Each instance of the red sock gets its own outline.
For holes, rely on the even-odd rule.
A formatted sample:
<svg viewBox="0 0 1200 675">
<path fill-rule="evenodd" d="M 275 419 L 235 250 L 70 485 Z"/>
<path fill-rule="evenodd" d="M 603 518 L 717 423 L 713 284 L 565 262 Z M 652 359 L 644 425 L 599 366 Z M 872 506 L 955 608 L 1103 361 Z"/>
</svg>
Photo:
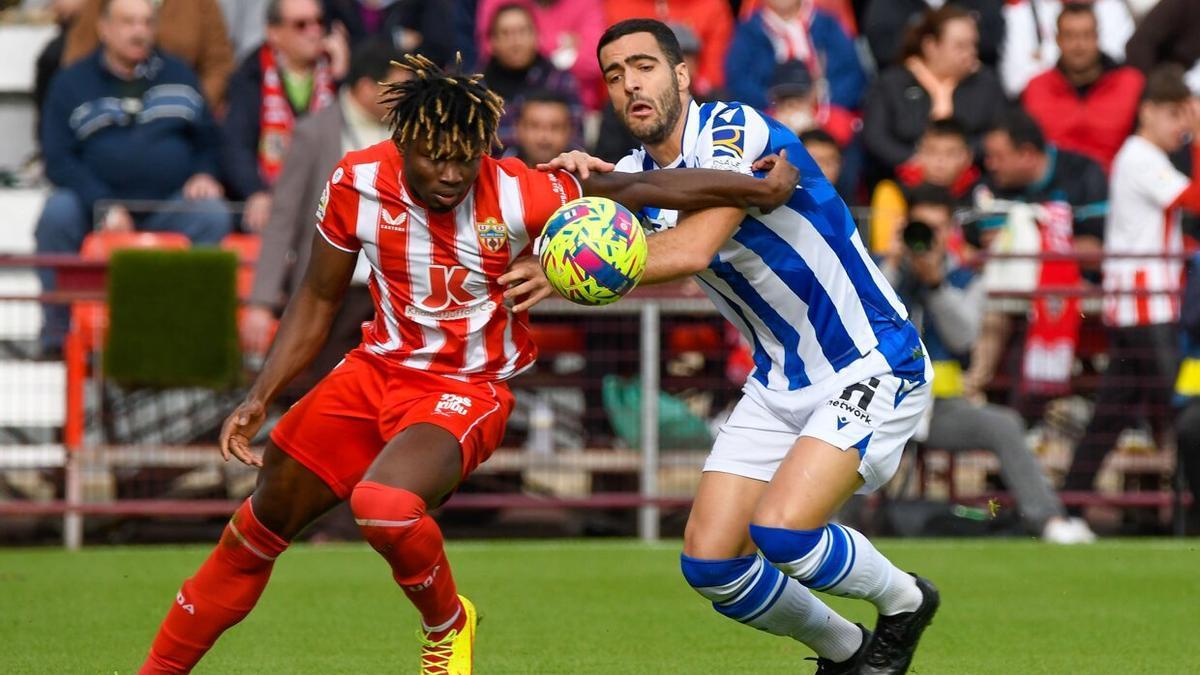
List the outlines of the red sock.
<svg viewBox="0 0 1200 675">
<path fill-rule="evenodd" d="M 350 502 L 356 521 L 369 544 L 386 559 L 393 571 L 393 577 L 420 613 L 425 627 L 435 640 L 453 628 L 461 628 L 465 620 L 443 545 L 443 538 L 437 523 L 427 514 L 424 500 L 412 492 L 364 480 L 354 487 Z"/>
<path fill-rule="evenodd" d="M 225 529 L 217 546 L 193 577 L 185 581 L 158 632 L 146 661 L 138 673 L 145 675 L 163 673 L 188 673 L 226 629 L 242 620 L 254 606 L 268 581 L 275 559 L 289 544 L 264 527 L 255 517 L 248 498 L 234 515 Z"/>
</svg>

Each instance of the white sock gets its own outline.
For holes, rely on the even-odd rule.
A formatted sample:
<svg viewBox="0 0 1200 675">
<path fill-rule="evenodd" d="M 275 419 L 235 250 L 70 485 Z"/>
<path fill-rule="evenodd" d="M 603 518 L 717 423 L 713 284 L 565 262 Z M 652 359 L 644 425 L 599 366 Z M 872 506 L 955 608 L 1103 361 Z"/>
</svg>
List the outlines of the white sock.
<svg viewBox="0 0 1200 675">
<path fill-rule="evenodd" d="M 882 615 L 890 615 L 917 610 L 924 598 L 913 577 L 897 568 L 885 557 L 859 531 L 837 524 L 831 524 L 819 530 L 792 530 L 751 526 L 756 542 L 773 565 L 810 588 L 844 597 L 864 599 L 873 603 Z"/>
</svg>

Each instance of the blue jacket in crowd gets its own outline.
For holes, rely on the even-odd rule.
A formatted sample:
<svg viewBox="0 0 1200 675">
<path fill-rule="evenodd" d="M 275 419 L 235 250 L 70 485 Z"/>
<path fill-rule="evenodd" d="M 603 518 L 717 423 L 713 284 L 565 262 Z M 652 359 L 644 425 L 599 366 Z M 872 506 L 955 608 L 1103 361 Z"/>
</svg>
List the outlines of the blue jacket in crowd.
<svg viewBox="0 0 1200 675">
<path fill-rule="evenodd" d="M 770 106 L 767 95 L 777 64 L 775 50 L 768 36 L 760 10 L 737 27 L 725 58 L 726 86 L 730 98 L 764 110 Z M 824 76 L 828 83 L 830 101 L 833 105 L 852 110 L 858 109 L 867 83 L 866 75 L 860 62 L 854 43 L 834 17 L 826 12 L 815 9 L 810 26 L 810 40 L 824 66 Z"/>
<path fill-rule="evenodd" d="M 105 66 L 99 51 L 56 75 L 50 85 L 40 127 L 47 176 L 56 186 L 74 191 L 89 211 L 98 199 L 132 199 L 165 200 L 177 194 L 188 179 L 199 172 L 218 176 L 218 131 L 202 96 L 197 77 L 184 62 L 158 52 L 139 68 L 137 77 L 129 82 L 118 77 Z"/>
</svg>

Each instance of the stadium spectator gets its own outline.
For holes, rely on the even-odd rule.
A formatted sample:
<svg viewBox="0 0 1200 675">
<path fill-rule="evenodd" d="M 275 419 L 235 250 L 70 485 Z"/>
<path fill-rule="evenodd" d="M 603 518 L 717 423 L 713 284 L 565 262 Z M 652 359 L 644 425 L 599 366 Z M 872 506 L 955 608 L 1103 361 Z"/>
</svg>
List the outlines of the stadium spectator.
<svg viewBox="0 0 1200 675">
<path fill-rule="evenodd" d="M 815 81 L 809 68 L 802 62 L 794 60 L 776 65 L 767 94 L 769 114 L 798 135 L 811 129 L 821 129 L 833 137 L 841 147 L 847 147 L 853 140 L 862 123 L 857 116 L 844 108 L 831 105 L 823 93 L 823 82 Z"/>
<path fill-rule="evenodd" d="M 1104 220 L 1108 195 L 1107 179 L 1099 164 L 1084 156 L 1060 149 L 1048 143 L 1036 122 L 1020 109 L 1009 110 L 986 135 L 984 141 L 987 187 L 992 196 L 1004 200 L 1030 204 L 1065 203 L 1071 212 L 1076 250 L 1096 254 L 1104 235 Z"/>
<path fill-rule="evenodd" d="M 332 32 L 344 32 L 350 44 L 356 46 L 378 37 L 390 42 L 397 51 L 422 54 L 436 63 L 445 64 L 454 60 L 458 41 L 456 33 L 456 2 L 452 0 L 322 0 L 327 20 Z"/>
<path fill-rule="evenodd" d="M 1134 23 L 1125 0 L 1070 0 L 1063 2 L 1056 0 L 1020 0 L 1007 3 L 1003 10 L 1006 28 L 1005 38 L 1001 51 L 999 73 L 1006 92 L 1013 99 L 1020 97 L 1030 79 L 1058 63 L 1062 42 L 1055 36 L 1062 27 L 1057 20 L 1063 8 L 1082 8 L 1094 14 L 1098 48 L 1114 62 L 1122 62 L 1125 58 L 1125 44 L 1133 33 Z"/>
<path fill-rule="evenodd" d="M 1055 544 L 1090 543 L 1096 537 L 1082 520 L 1067 520 L 1064 506 L 1054 493 L 1035 456 L 1026 445 L 1024 422 L 1014 409 L 992 404 L 976 404 L 963 396 L 962 372 L 982 323 L 985 293 L 981 280 L 971 267 L 956 266 L 947 251 L 947 241 L 954 234 L 953 201 L 946 190 L 929 186 L 913 191 L 899 256 L 883 268 L 919 330 L 934 367 L 934 403 L 926 445 L 954 453 L 981 448 L 997 455 L 1005 485 L 1013 493 L 1020 516 L 1030 531 Z"/>
<path fill-rule="evenodd" d="M 228 113 L 223 126 L 223 152 L 224 174 L 233 198 L 246 200 L 242 223 L 246 230 L 257 233 L 266 225 L 271 209 L 271 189 L 281 171 L 296 119 L 334 104 L 336 97 L 336 83 L 346 72 L 346 44 L 338 32 L 324 34 L 321 7 L 317 0 L 270 0 L 267 13 L 267 40 L 240 65 L 230 82 Z"/>
<path fill-rule="evenodd" d="M 537 36 L 538 32 L 534 17 L 527 3 L 512 3 L 500 7 L 492 17 L 488 30 L 491 57 L 484 68 L 483 74 L 488 87 L 504 99 L 506 108 L 501 121 L 499 136 L 502 145 L 507 146 L 516 143 L 516 124 L 523 97 L 526 92 L 537 90 L 551 91 L 569 99 L 573 113 L 573 127 L 578 135 L 579 104 L 577 83 L 569 72 L 556 68 L 552 62 L 538 52 Z"/>
<path fill-rule="evenodd" d="M 60 67 L 66 43 L 66 37 L 85 0 L 54 0 L 49 7 L 59 28 L 58 34 L 43 48 L 36 61 L 33 100 L 38 116 L 43 107 L 50 82 Z M 40 121 L 34 128 L 40 128 Z"/>
<path fill-rule="evenodd" d="M 841 148 L 837 142 L 830 134 L 819 128 L 811 128 L 798 134 L 799 139 L 823 173 L 828 181 L 836 186 L 842 173 L 842 166 L 843 160 Z"/>
<path fill-rule="evenodd" d="M 1161 0 L 1145 16 L 1126 45 L 1126 59 L 1128 64 L 1148 74 L 1156 65 L 1167 62 L 1179 64 L 1187 71 L 1186 81 L 1193 92 L 1200 92 L 1200 13 L 1194 0 Z"/>
<path fill-rule="evenodd" d="M 1082 154 L 1096 161 L 1107 171 L 1118 149 L 1133 129 L 1138 101 L 1144 82 L 1143 76 L 1135 68 L 1119 65 L 1100 49 L 1097 11 L 1089 4 L 1067 3 L 1058 16 L 1056 42 L 1061 55 L 1056 66 L 1033 78 L 1026 87 L 1021 99 L 1022 105 L 1039 124 L 1048 140 L 1061 148 Z"/>
<path fill-rule="evenodd" d="M 813 6 L 833 16 L 846 33 L 853 38 L 858 36 L 858 22 L 855 11 L 854 3 L 849 0 L 814 0 Z M 756 12 L 763 4 L 762 0 L 741 0 L 740 3 L 732 3 L 738 6 L 737 17 L 739 21 L 744 21 Z"/>
<path fill-rule="evenodd" d="M 354 51 L 346 81 L 339 91 L 336 103 L 298 122 L 291 146 L 276 187 L 289 198 L 276 201 L 265 230 L 248 306 L 240 322 L 242 345 L 248 354 L 264 357 L 272 337 L 276 317 L 299 287 L 308 263 L 314 215 L 331 170 L 346 152 L 365 148 L 390 138 L 390 131 L 382 121 L 387 107 L 379 103 L 382 82 L 396 82 L 412 77 L 409 71 L 389 66 L 397 54 L 384 42 L 370 42 Z M 372 298 L 365 284 L 366 268 L 362 260 L 333 325 L 327 342 L 299 382 L 292 385 L 297 394 L 305 392 L 361 340 L 361 325 L 373 316 Z"/>
<path fill-rule="evenodd" d="M 505 156 L 516 157 L 533 169 L 539 164 L 549 162 L 563 152 L 573 149 L 574 128 L 571 102 L 558 93 L 533 91 L 524 97 L 517 116 L 515 145 L 507 149 Z"/>
<path fill-rule="evenodd" d="M 108 205 L 100 220 L 103 230 L 179 231 L 198 243 L 217 243 L 229 230 L 229 216 L 221 199 L 222 188 L 214 177 L 217 171 L 217 129 L 199 91 L 201 85 L 193 72 L 179 60 L 154 50 L 154 5 L 148 0 L 107 0 L 98 20 L 101 48 L 82 61 L 61 71 L 51 83 L 42 117 L 41 136 L 47 176 L 57 189 L 47 201 L 36 228 L 37 253 L 75 254 L 92 228 L 96 208 Z M 68 321 L 65 306 L 46 306 L 41 346 L 50 354 L 60 349 Z M 153 200 L 171 203 L 158 212 L 134 216 L 121 200 Z M 52 269 L 39 272 L 45 291 L 56 287 Z"/>
<path fill-rule="evenodd" d="M 981 67 L 976 54 L 978 31 L 971 15 L 955 6 L 948 5 L 928 13 L 910 31 L 905 40 L 902 63 L 890 67 L 881 74 L 868 94 L 865 102 L 863 137 L 868 150 L 889 172 L 913 157 L 916 144 L 931 120 L 954 118 L 964 128 L 974 147 L 978 136 L 987 129 L 1004 102 L 1004 95 L 994 74 L 986 67 Z"/>
<path fill-rule="evenodd" d="M 1182 409 L 1176 421 L 1178 468 L 1192 494 L 1192 505 L 1185 515 L 1189 534 L 1200 534 L 1200 252 L 1191 257 L 1181 311 L 1183 360 L 1176 382 L 1176 398 Z"/>
<path fill-rule="evenodd" d="M 522 0 L 532 13 L 538 29 L 539 51 L 559 70 L 569 71 L 579 85 L 579 95 L 587 110 L 598 110 L 604 103 L 603 85 L 598 63 L 594 57 L 599 38 L 606 26 L 603 4 L 599 1 L 580 2 L 573 0 Z M 513 4 L 515 0 L 479 0 L 476 16 L 475 37 L 481 52 L 481 60 L 486 61 L 490 56 L 488 28 L 495 13 L 503 6 Z"/>
<path fill-rule="evenodd" d="M 734 28 L 734 19 L 731 7 L 727 0 L 603 0 L 609 25 L 631 18 L 654 18 L 669 24 L 683 24 L 692 30 L 698 38 L 702 49 L 699 61 L 699 69 L 693 72 L 693 77 L 700 77 L 717 90 L 725 86 L 724 59 Z"/>
<path fill-rule="evenodd" d="M 155 9 L 154 38 L 157 47 L 164 52 L 180 59 L 196 73 L 202 85 L 201 90 L 211 109 L 218 111 L 222 110 L 227 83 L 234 66 L 233 53 L 224 19 L 216 0 L 156 0 L 152 3 Z M 63 68 L 76 63 L 95 51 L 99 45 L 98 26 L 102 12 L 110 0 L 86 0 L 68 34 L 62 62 Z"/>
<path fill-rule="evenodd" d="M 890 255 L 897 253 L 899 241 L 898 234 L 907 217 L 909 193 L 924 186 L 931 186 L 947 191 L 957 207 L 969 207 L 973 198 L 973 190 L 980 182 L 981 174 L 973 162 L 973 157 L 966 134 L 961 125 L 952 118 L 932 121 L 922 135 L 913 158 L 898 167 L 895 172 L 895 180 L 882 180 L 876 186 L 871 196 L 870 247 L 875 254 Z"/>
<path fill-rule="evenodd" d="M 973 190 L 982 177 L 974 162 L 966 131 L 954 118 L 931 121 L 920 139 L 912 159 L 897 168 L 897 177 L 902 186 L 909 190 L 923 184 L 929 184 L 947 190 L 956 205 L 963 206 L 970 202 Z"/>
<path fill-rule="evenodd" d="M 778 66 L 793 61 L 801 63 L 807 67 L 814 82 L 819 83 L 819 91 L 824 103 L 846 110 L 858 110 L 866 83 L 866 77 L 851 38 L 832 15 L 814 7 L 806 0 L 765 0 L 762 7 L 738 26 L 725 58 L 726 87 L 731 98 L 762 109 L 768 106 L 768 94 Z"/>
<path fill-rule="evenodd" d="M 251 53 L 257 50 L 266 39 L 266 17 L 269 0 L 219 0 L 234 52 L 235 63 L 240 63 Z"/>
<path fill-rule="evenodd" d="M 1193 145 L 1193 173 L 1190 179 L 1172 166 L 1168 154 L 1183 148 L 1187 134 L 1200 134 L 1200 104 L 1192 97 L 1184 81 L 1184 70 L 1176 64 L 1166 64 L 1150 72 L 1139 108 L 1137 133 L 1129 138 L 1115 157 L 1110 182 L 1110 209 L 1105 226 L 1104 250 L 1107 255 L 1141 255 L 1145 258 L 1106 259 L 1103 266 L 1105 294 L 1103 319 L 1108 329 L 1110 363 L 1099 389 L 1093 418 L 1077 448 L 1063 488 L 1067 490 L 1090 490 L 1106 454 L 1114 448 L 1121 432 L 1136 423 L 1141 406 L 1160 432 L 1166 429 L 1171 385 L 1176 375 L 1180 284 L 1183 270 L 1182 260 L 1164 258 L 1183 254 L 1180 210 L 1200 211 L 1200 155 L 1200 149 Z"/>
<path fill-rule="evenodd" d="M 1001 11 L 1003 0 L 876 0 L 867 3 L 863 24 L 863 31 L 878 69 L 882 72 L 889 66 L 901 63 L 905 57 L 901 52 L 903 39 L 910 29 L 922 21 L 922 17 L 929 12 L 948 5 L 957 7 L 971 16 L 978 23 L 980 39 L 978 48 L 979 57 L 985 65 L 995 67 L 999 58 L 999 48 L 1004 39 L 1005 26 Z"/>
</svg>

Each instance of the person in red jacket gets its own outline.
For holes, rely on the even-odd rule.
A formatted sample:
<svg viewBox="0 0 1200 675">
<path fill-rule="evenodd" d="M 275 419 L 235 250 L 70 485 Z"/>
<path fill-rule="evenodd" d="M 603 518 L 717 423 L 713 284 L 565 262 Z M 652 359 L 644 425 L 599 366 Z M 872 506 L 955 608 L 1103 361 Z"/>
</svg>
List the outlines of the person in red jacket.
<svg viewBox="0 0 1200 675">
<path fill-rule="evenodd" d="M 1091 4 L 1065 4 L 1057 20 L 1057 41 L 1061 54 L 1058 64 L 1031 80 L 1022 96 L 1022 105 L 1042 128 L 1047 139 L 1059 147 L 1087 156 L 1101 165 L 1107 173 L 1115 155 L 1134 127 L 1139 99 L 1144 83 L 1144 76 L 1135 68 L 1116 64 L 1100 50 L 1097 18 Z"/>
</svg>

